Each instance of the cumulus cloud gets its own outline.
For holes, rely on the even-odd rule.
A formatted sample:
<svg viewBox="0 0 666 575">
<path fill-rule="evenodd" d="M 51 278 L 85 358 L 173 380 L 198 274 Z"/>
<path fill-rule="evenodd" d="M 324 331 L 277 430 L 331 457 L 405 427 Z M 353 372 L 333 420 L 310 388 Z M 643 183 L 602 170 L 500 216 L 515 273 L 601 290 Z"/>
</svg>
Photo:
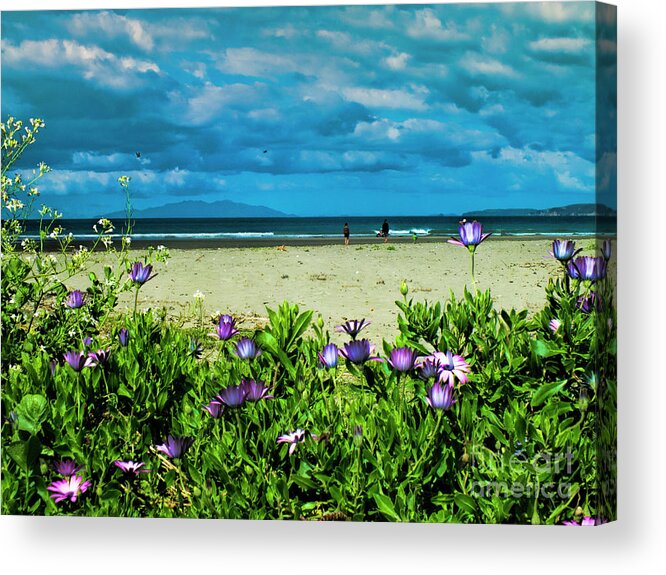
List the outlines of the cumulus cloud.
<svg viewBox="0 0 666 575">
<path fill-rule="evenodd" d="M 97 39 L 105 38 L 115 40 L 125 38 L 142 51 L 150 52 L 157 48 L 168 51 L 178 48 L 178 42 L 209 38 L 210 34 L 206 19 L 198 17 L 184 18 L 171 15 L 163 21 L 157 22 L 108 11 L 87 11 L 74 14 L 66 20 L 66 27 L 71 34 L 80 37 L 93 37 Z"/>
<path fill-rule="evenodd" d="M 591 40 L 587 38 L 576 38 L 560 37 L 558 38 L 544 38 L 530 42 L 529 46 L 533 51 L 540 52 L 577 52 L 590 46 Z"/>
<path fill-rule="evenodd" d="M 239 83 L 218 85 L 208 82 L 202 87 L 192 88 L 183 92 L 178 92 L 173 94 L 174 101 L 180 110 L 174 110 L 177 117 L 182 117 L 186 123 L 196 126 L 207 124 L 223 113 L 228 116 L 230 110 L 240 106 L 244 108 L 259 103 L 264 86 L 260 83 L 248 84 Z"/>
<path fill-rule="evenodd" d="M 443 23 L 432 9 L 428 8 L 427 9 L 419 10 L 414 14 L 414 19 L 407 29 L 408 34 L 412 37 L 443 42 L 450 42 L 468 39 L 468 35 L 460 31 L 456 23 L 450 21 Z"/>
<path fill-rule="evenodd" d="M 136 46 L 148 51 L 152 50 L 154 46 L 154 39 L 147 29 L 146 25 L 139 20 L 107 11 L 100 12 L 84 12 L 73 15 L 68 21 L 67 26 L 70 32 L 75 35 L 100 34 L 105 34 L 109 37 L 127 36 Z"/>
<path fill-rule="evenodd" d="M 25 40 L 17 45 L 8 42 L 3 45 L 3 62 L 10 67 L 33 66 L 42 66 L 50 68 L 72 67 L 74 73 L 79 74 L 87 80 L 93 80 L 104 86 L 120 88 L 136 85 L 141 75 L 150 72 L 160 74 L 160 67 L 153 62 L 128 56 L 114 54 L 94 45 L 84 45 L 72 40 L 61 40 L 52 39 L 39 41 Z"/>
<path fill-rule="evenodd" d="M 473 53 L 468 53 L 463 58 L 461 62 L 463 68 L 470 74 L 474 76 L 482 76 L 484 75 L 491 76 L 518 77 L 518 73 L 510 66 L 496 59 L 489 57 Z"/>
<path fill-rule="evenodd" d="M 428 91 L 426 87 L 418 87 L 415 89 L 381 89 L 358 87 L 348 87 L 342 89 L 342 93 L 345 98 L 350 101 L 357 102 L 366 106 L 379 109 L 385 108 L 392 109 L 424 110 L 428 107 L 425 102 Z"/>
<path fill-rule="evenodd" d="M 401 70 L 405 69 L 407 65 L 410 58 L 409 54 L 403 52 L 384 58 L 383 63 L 389 68 L 393 70 Z"/>
</svg>

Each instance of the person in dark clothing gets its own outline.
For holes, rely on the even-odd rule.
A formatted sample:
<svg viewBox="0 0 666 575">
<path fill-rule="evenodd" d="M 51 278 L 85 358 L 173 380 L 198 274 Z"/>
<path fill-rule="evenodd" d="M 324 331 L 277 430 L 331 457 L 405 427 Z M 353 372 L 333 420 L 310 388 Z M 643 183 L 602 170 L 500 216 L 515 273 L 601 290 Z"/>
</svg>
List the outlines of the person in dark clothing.
<svg viewBox="0 0 666 575">
<path fill-rule="evenodd" d="M 387 219 L 385 219 L 382 225 L 381 234 L 384 238 L 384 242 L 386 243 L 388 242 L 389 230 L 389 224 Z"/>
<path fill-rule="evenodd" d="M 345 223 L 343 227 L 344 245 L 349 245 L 350 241 L 350 231 L 348 223 Z"/>
</svg>

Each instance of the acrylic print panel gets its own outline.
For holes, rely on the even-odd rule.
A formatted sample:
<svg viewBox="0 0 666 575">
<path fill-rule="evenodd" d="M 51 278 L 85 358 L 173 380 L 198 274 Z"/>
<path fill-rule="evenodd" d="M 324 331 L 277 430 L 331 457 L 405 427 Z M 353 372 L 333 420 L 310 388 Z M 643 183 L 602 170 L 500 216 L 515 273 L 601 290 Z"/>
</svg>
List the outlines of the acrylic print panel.
<svg viewBox="0 0 666 575">
<path fill-rule="evenodd" d="M 616 75 L 615 7 L 589 2 L 496 4 L 3 12 L 2 17 L 2 513 L 47 515 L 595 525 L 615 519 L 616 363 L 615 359 Z"/>
</svg>

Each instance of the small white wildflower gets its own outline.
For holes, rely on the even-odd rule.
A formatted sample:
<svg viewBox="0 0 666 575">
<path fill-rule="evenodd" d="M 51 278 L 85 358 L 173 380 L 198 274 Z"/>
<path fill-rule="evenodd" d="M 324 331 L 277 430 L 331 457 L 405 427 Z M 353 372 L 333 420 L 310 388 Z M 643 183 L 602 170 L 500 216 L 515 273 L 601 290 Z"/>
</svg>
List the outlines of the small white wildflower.
<svg viewBox="0 0 666 575">
<path fill-rule="evenodd" d="M 131 243 L 131 237 L 127 236 L 123 236 L 122 241 L 123 245 L 130 245 Z"/>
<path fill-rule="evenodd" d="M 13 213 L 23 208 L 24 206 L 23 202 L 15 198 L 14 198 L 7 202 L 5 207 L 9 211 Z"/>
<path fill-rule="evenodd" d="M 101 239 L 102 243 L 108 248 L 109 247 L 113 244 L 113 241 L 111 237 L 107 236 L 103 236 Z"/>
<path fill-rule="evenodd" d="M 193 295 L 194 298 L 199 301 L 203 301 L 205 299 L 205 295 L 199 290 L 197 290 Z"/>
<path fill-rule="evenodd" d="M 71 337 L 75 337 L 76 335 L 76 331 L 74 330 L 69 330 L 68 334 L 70 338 Z"/>
</svg>

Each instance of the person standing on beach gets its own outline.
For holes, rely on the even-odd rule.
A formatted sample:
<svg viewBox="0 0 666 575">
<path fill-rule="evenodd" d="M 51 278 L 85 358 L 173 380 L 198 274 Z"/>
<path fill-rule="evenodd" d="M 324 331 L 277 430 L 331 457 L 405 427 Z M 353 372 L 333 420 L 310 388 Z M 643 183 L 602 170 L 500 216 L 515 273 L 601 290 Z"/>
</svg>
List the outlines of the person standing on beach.
<svg viewBox="0 0 666 575">
<path fill-rule="evenodd" d="M 387 219 L 385 219 L 382 225 L 381 234 L 382 235 L 384 239 L 384 243 L 388 243 L 389 229 L 389 224 Z"/>
<path fill-rule="evenodd" d="M 348 246 L 350 242 L 350 231 L 348 223 L 346 222 L 343 227 L 344 245 Z"/>
</svg>

